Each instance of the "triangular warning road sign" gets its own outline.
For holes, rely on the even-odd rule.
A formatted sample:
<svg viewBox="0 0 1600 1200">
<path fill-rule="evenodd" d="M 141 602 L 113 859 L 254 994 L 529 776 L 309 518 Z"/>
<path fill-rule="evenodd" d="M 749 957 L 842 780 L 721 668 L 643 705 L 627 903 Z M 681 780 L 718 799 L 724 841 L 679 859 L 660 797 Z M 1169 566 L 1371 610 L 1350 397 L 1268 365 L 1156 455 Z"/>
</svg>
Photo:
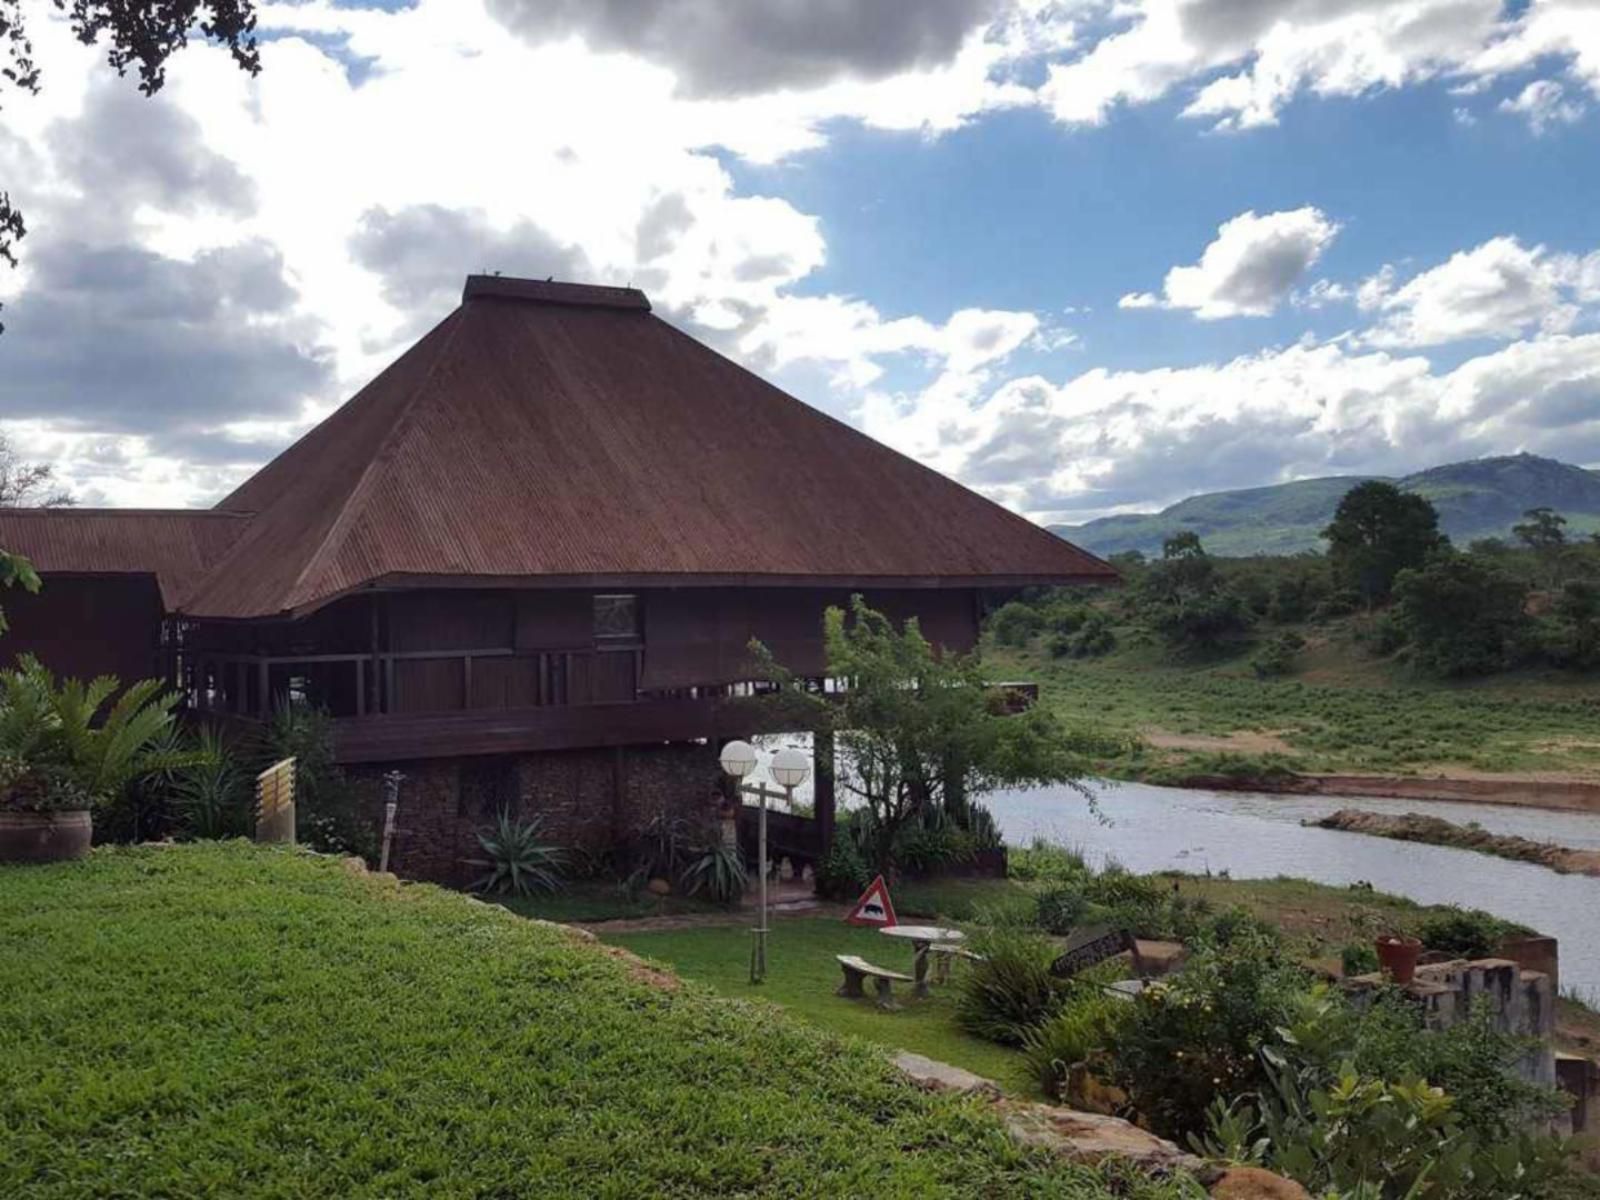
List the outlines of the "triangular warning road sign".
<svg viewBox="0 0 1600 1200">
<path fill-rule="evenodd" d="M 849 923 L 857 925 L 878 926 L 894 926 L 897 921 L 887 887 L 881 874 L 869 885 L 845 919 Z"/>
</svg>

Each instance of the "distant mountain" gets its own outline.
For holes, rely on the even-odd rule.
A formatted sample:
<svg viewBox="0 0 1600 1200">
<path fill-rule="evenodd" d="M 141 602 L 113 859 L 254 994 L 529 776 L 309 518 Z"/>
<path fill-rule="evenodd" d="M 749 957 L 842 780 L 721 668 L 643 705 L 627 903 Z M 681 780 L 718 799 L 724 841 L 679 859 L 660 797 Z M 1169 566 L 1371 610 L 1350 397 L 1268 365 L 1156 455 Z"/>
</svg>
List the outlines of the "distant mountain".
<svg viewBox="0 0 1600 1200">
<path fill-rule="evenodd" d="M 1376 476 L 1335 476 L 1248 489 L 1195 495 L 1156 513 L 1117 515 L 1077 525 L 1054 525 L 1050 530 L 1088 550 L 1103 555 L 1129 550 L 1159 555 L 1163 538 L 1185 529 L 1196 531 L 1210 552 L 1222 555 L 1284 554 L 1324 548 L 1319 533 L 1327 525 L 1346 490 Z M 1521 454 L 1446 464 L 1390 481 L 1428 498 L 1438 510 L 1442 529 L 1458 544 L 1489 536 L 1505 537 L 1527 509 L 1548 505 L 1567 517 L 1571 534 L 1600 529 L 1600 473 L 1539 456 Z"/>
</svg>

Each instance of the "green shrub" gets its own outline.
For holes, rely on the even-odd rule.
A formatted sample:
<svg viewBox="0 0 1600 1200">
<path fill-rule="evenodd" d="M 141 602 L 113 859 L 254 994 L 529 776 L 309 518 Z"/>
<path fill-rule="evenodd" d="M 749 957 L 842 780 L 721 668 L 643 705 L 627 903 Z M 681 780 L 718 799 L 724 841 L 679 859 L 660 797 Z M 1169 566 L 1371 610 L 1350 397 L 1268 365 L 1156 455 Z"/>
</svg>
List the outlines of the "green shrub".
<svg viewBox="0 0 1600 1200">
<path fill-rule="evenodd" d="M 972 961 L 960 977 L 956 1006 L 957 1022 L 971 1034 L 1005 1045 L 1020 1046 L 1031 1029 L 1059 1012 L 1069 986 L 1052 976 L 1049 969 L 1056 956 L 1056 948 L 1034 930 L 1002 926 L 987 929 L 973 939 L 972 948 L 982 958 Z"/>
<path fill-rule="evenodd" d="M 23 655 L 14 669 L 0 671 L 0 756 L 12 762 L 12 782 L 0 796 L 0 806 L 29 811 L 67 811 L 108 804 L 136 782 L 155 773 L 187 766 L 194 757 L 173 743 L 173 711 L 180 697 L 158 680 L 146 679 L 122 689 L 116 677 L 102 676 L 87 683 L 74 679 L 61 680 L 30 655 Z"/>
<path fill-rule="evenodd" d="M 1462 676 L 1495 672 L 1510 665 L 1529 621 L 1525 614 L 1528 585 L 1489 561 L 1447 552 L 1433 558 L 1423 568 L 1402 571 L 1394 583 L 1398 619 L 1412 642 L 1414 662 L 1427 673 L 1444 676 Z"/>
<path fill-rule="evenodd" d="M 1292 673 L 1296 669 L 1298 655 L 1305 645 L 1305 638 L 1292 631 L 1285 631 L 1266 641 L 1251 660 L 1251 665 L 1258 678 L 1278 677 Z"/>
<path fill-rule="evenodd" d="M 835 836 L 826 856 L 816 866 L 814 874 L 814 887 L 817 895 L 827 899 L 844 900 L 855 900 L 873 879 L 870 870 L 850 836 Z"/>
<path fill-rule="evenodd" d="M 1037 608 L 1021 601 L 1014 600 L 1007 603 L 994 612 L 989 619 L 989 628 L 999 645 L 1017 648 L 1025 647 L 1044 627 L 1044 617 Z"/>
<path fill-rule="evenodd" d="M 1190 1141 L 1207 1155 L 1262 1162 L 1315 1190 L 1399 1200 L 1411 1196 L 1478 1198 L 1542 1195 L 1542 1184 L 1566 1174 L 1565 1148 L 1554 1139 L 1523 1133 L 1554 1114 L 1554 1092 L 1520 1080 L 1513 1070 L 1526 1045 L 1494 1029 L 1492 1015 L 1481 1008 L 1466 1021 L 1439 1032 L 1426 1030 L 1416 1008 L 1391 991 L 1359 1010 L 1336 991 L 1320 985 L 1295 998 L 1283 1023 L 1261 1047 L 1264 1081 L 1251 1097 L 1216 1098 L 1208 1112 L 1208 1134 Z"/>
<path fill-rule="evenodd" d="M 1449 911 L 1429 917 L 1418 930 L 1418 935 L 1426 948 L 1464 958 L 1482 958 L 1494 956 L 1500 944 L 1516 927 L 1482 910 L 1453 908 Z"/>
<path fill-rule="evenodd" d="M 1070 1068 L 1113 1043 L 1131 1013 L 1131 1008 L 1125 1001 L 1107 996 L 1097 987 L 1082 987 L 1074 990 L 1057 1013 L 1027 1032 L 1022 1042 L 1023 1059 L 1028 1074 L 1035 1079 L 1046 1096 L 1062 1100 Z"/>
<path fill-rule="evenodd" d="M 1258 1050 L 1290 1014 L 1295 999 L 1306 987 L 1303 973 L 1284 960 L 1275 941 L 1242 931 L 1229 945 L 1200 944 L 1183 970 L 1169 980 L 1154 984 L 1134 1000 L 1132 1017 L 1111 1048 L 1112 1075 L 1158 1134 L 1180 1138 L 1205 1128 L 1207 1109 L 1217 1097 L 1232 1098 L 1264 1082 Z"/>
<path fill-rule="evenodd" d="M 194 748 L 198 761 L 175 773 L 171 783 L 175 814 L 184 837 L 194 839 L 220 839 L 251 834 L 253 830 L 253 789 L 249 778 L 238 764 L 228 743 L 216 729 L 207 726 L 198 733 Z"/>
<path fill-rule="evenodd" d="M 1053 843 L 1037 836 L 1027 847 L 1013 847 L 1008 853 L 1008 877 L 1024 882 L 1053 881 L 1082 878 L 1090 873 L 1081 851 Z"/>
<path fill-rule="evenodd" d="M 1357 976 L 1376 972 L 1380 966 L 1375 946 L 1368 942 L 1346 944 L 1341 950 L 1341 969 L 1345 976 Z"/>
<path fill-rule="evenodd" d="M 505 810 L 501 810 L 493 825 L 479 831 L 477 837 L 486 857 L 467 860 L 470 865 L 487 868 L 486 873 L 472 884 L 474 890 L 521 896 L 558 891 L 561 886 L 560 875 L 564 856 L 560 848 L 541 841 L 543 820 L 539 815 L 525 821 L 515 819 Z"/>
<path fill-rule="evenodd" d="M 1035 920 L 1038 926 L 1047 933 L 1058 936 L 1064 936 L 1081 924 L 1090 907 L 1090 903 L 1081 886 L 1074 884 L 1057 884 L 1040 893 L 1036 898 Z"/>
</svg>

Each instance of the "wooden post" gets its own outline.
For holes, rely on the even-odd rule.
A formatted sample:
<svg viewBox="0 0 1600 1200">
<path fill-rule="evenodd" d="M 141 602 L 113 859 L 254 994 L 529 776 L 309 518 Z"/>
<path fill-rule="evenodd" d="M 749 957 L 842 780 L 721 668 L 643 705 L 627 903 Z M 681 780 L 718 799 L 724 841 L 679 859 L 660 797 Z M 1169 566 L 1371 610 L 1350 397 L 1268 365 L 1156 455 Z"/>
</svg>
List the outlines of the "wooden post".
<svg viewBox="0 0 1600 1200">
<path fill-rule="evenodd" d="M 255 841 L 262 843 L 295 844 L 295 758 L 288 758 L 275 763 L 257 776 L 256 783 L 257 814 Z"/>
<path fill-rule="evenodd" d="M 259 663 L 259 685 L 258 690 L 259 708 L 258 715 L 264 719 L 269 715 L 270 707 L 270 693 L 269 674 L 270 668 L 268 660 L 262 659 Z"/>
<path fill-rule="evenodd" d="M 367 707 L 365 661 L 359 658 L 355 661 L 356 683 L 356 708 L 358 717 L 365 717 Z"/>
<path fill-rule="evenodd" d="M 469 653 L 463 656 L 463 700 L 462 707 L 464 711 L 473 708 L 472 699 L 473 676 L 472 671 L 472 657 Z"/>
</svg>

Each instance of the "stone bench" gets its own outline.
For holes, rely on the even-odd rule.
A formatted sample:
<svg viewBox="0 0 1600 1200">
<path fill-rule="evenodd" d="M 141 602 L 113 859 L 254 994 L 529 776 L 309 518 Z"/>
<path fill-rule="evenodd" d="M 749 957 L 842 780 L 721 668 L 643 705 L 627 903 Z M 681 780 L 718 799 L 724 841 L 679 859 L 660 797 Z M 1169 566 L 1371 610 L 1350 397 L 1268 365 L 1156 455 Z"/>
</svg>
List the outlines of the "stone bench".
<svg viewBox="0 0 1600 1200">
<path fill-rule="evenodd" d="M 869 978 L 873 980 L 878 1006 L 885 1009 L 896 1008 L 892 996 L 892 982 L 915 982 L 911 976 L 878 967 L 857 956 L 836 955 L 845 979 L 836 994 L 849 998 L 863 998 L 865 994 L 863 987 L 864 980 Z"/>
</svg>

